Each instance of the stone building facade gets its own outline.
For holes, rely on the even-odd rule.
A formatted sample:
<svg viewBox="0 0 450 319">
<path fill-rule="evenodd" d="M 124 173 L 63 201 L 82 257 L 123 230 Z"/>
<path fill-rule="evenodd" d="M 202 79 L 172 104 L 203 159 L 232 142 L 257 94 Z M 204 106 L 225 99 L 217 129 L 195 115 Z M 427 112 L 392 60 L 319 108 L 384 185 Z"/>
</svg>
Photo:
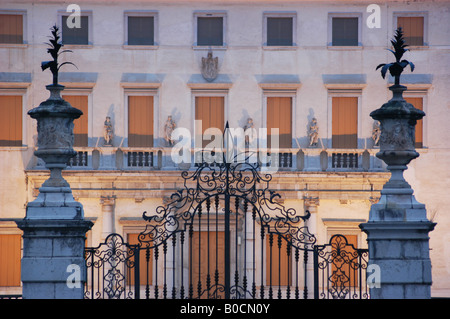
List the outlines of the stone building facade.
<svg viewBox="0 0 450 319">
<path fill-rule="evenodd" d="M 405 71 L 401 82 L 409 88 L 404 95 L 410 103 L 424 110 L 426 116 L 417 126 L 416 144 L 420 157 L 411 164 L 405 174 L 419 202 L 427 204 L 429 219 L 438 223 L 430 238 L 433 277 L 432 296 L 450 297 L 450 218 L 446 213 L 450 175 L 447 165 L 450 157 L 448 115 L 449 106 L 450 24 L 449 1 L 384 1 L 373 7 L 371 1 L 246 0 L 242 1 L 121 1 L 81 0 L 76 2 L 80 12 L 80 28 L 68 26 L 76 13 L 66 2 L 51 0 L 44 3 L 4 1 L 0 4 L 0 236 L 2 259 L 0 294 L 21 294 L 20 275 L 21 233 L 14 221 L 24 217 L 26 204 L 35 199 L 48 173 L 33 154 L 36 143 L 36 124 L 26 113 L 48 97 L 44 86 L 52 82 L 49 73 L 41 71 L 40 64 L 46 57 L 46 42 L 50 27 L 56 23 L 61 29 L 64 47 L 74 52 L 62 54 L 62 61 L 72 61 L 78 68 L 66 64 L 60 71 L 60 83 L 66 87 L 61 95 L 85 114 L 75 122 L 75 148 L 78 153 L 64 173 L 76 199 L 83 204 L 85 216 L 95 224 L 87 236 L 87 246 L 96 246 L 114 231 L 128 238 L 144 229 L 143 211 L 152 212 L 182 185 L 181 171 L 195 166 L 173 162 L 172 147 L 166 138 L 166 120 L 170 117 L 178 127 L 192 131 L 194 147 L 196 120 L 203 120 L 203 128 L 216 127 L 223 130 L 226 120 L 233 128 L 244 127 L 250 117 L 255 128 L 278 128 L 280 133 L 279 168 L 273 175 L 272 186 L 281 193 L 285 206 L 313 213 L 308 226 L 322 244 L 338 232 L 352 239 L 358 247 L 367 247 L 365 235 L 358 226 L 367 220 L 371 203 L 378 201 L 380 190 L 390 175 L 377 157 L 375 124 L 368 114 L 390 99 L 388 87 L 394 80 L 381 78 L 375 67 L 391 58 L 386 49 L 395 29 L 402 25 L 411 44 L 407 59 L 417 64 L 414 72 Z M 317 139 L 309 139 L 314 118 L 319 129 Z M 213 60 L 209 70 L 207 63 L 208 56 Z"/>
</svg>

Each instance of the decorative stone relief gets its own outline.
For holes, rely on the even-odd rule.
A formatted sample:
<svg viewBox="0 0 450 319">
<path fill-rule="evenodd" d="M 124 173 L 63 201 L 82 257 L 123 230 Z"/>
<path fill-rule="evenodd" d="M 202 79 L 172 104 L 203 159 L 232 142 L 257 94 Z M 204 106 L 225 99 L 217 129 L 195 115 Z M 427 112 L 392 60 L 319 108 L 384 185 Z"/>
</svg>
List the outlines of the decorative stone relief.
<svg viewBox="0 0 450 319">
<path fill-rule="evenodd" d="M 218 74 L 218 57 L 213 58 L 213 54 L 212 51 L 209 51 L 207 56 L 206 58 L 202 57 L 202 66 L 201 71 L 202 75 L 206 81 L 211 82 L 215 80 Z"/>
</svg>

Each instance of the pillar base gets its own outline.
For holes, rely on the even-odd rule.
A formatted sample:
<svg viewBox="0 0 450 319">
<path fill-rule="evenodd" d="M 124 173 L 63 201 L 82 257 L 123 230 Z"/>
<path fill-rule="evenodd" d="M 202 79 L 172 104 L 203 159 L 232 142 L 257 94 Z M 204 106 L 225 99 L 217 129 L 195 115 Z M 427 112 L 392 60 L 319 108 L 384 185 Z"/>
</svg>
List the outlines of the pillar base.
<svg viewBox="0 0 450 319">
<path fill-rule="evenodd" d="M 59 219 L 46 219 L 25 219 L 16 222 L 18 226 L 23 232 L 23 256 L 21 266 L 21 277 L 23 285 L 23 299 L 82 299 L 84 295 L 84 286 L 86 279 L 84 251 L 86 233 L 94 224 L 90 221 L 79 219 Z"/>
</svg>

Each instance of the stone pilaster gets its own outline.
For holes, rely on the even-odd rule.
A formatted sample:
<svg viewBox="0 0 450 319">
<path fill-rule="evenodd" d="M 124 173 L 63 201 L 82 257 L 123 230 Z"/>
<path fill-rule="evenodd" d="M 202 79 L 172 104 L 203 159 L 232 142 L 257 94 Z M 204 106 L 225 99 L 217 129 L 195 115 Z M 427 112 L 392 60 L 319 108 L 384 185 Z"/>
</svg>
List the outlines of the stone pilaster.
<svg viewBox="0 0 450 319">
<path fill-rule="evenodd" d="M 108 235 L 114 232 L 115 232 L 114 219 L 114 218 L 115 196 L 103 196 L 100 198 L 100 202 L 102 206 L 102 225 L 103 223 L 102 232 L 102 240 L 105 240 Z"/>
</svg>

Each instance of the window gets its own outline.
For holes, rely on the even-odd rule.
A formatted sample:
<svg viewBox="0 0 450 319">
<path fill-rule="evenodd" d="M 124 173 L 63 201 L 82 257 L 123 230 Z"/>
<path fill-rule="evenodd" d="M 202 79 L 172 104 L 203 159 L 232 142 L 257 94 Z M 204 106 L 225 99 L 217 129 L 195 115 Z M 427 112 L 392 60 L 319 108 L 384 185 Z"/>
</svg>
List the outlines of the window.
<svg viewBox="0 0 450 319">
<path fill-rule="evenodd" d="M 0 287 L 15 287 L 20 286 L 21 282 L 21 235 L 17 234 L 2 234 L 0 237 Z"/>
<path fill-rule="evenodd" d="M 279 131 L 279 148 L 292 148 L 292 97 L 267 97 L 267 147 L 270 148 L 271 146 L 272 134 L 272 128 L 277 128 Z"/>
<path fill-rule="evenodd" d="M 358 97 L 332 97 L 332 148 L 346 148 L 348 149 L 357 148 L 358 108 Z"/>
<path fill-rule="evenodd" d="M 202 137 L 195 137 L 198 138 L 202 138 L 203 142 L 201 147 L 205 147 L 213 141 L 209 140 L 203 139 L 203 135 L 206 129 L 211 128 L 218 128 L 222 133 L 224 130 L 225 121 L 224 116 L 224 107 L 225 103 L 224 102 L 225 98 L 221 96 L 196 96 L 195 99 L 195 120 L 202 120 L 202 132 L 201 130 Z"/>
<path fill-rule="evenodd" d="M 424 46 L 424 20 L 425 20 L 423 16 L 411 16 L 405 17 L 397 16 L 397 27 L 401 27 L 403 31 L 406 44 L 413 46 Z"/>
<path fill-rule="evenodd" d="M 154 101 L 153 96 L 128 96 L 128 146 L 133 147 L 153 147 L 154 115 Z"/>
<path fill-rule="evenodd" d="M 267 17 L 267 46 L 293 46 L 293 17 Z"/>
<path fill-rule="evenodd" d="M 24 14 L 0 14 L 0 43 L 5 44 L 20 44 L 24 43 Z"/>
<path fill-rule="evenodd" d="M 358 46 L 359 40 L 359 24 L 358 17 L 332 17 L 332 46 Z"/>
<path fill-rule="evenodd" d="M 84 113 L 79 118 L 74 120 L 74 147 L 87 147 L 88 145 L 88 95 L 64 95 L 63 99 L 70 103 L 72 107 L 74 107 L 82 111 Z"/>
<path fill-rule="evenodd" d="M 75 27 L 69 28 L 67 24 L 67 20 L 69 16 L 62 16 L 62 27 L 61 31 L 62 39 L 62 43 L 65 45 L 86 45 L 90 44 L 89 41 L 89 16 L 85 15 L 80 17 L 80 28 Z"/>
<path fill-rule="evenodd" d="M 154 46 L 158 45 L 157 31 L 158 17 L 158 12 L 154 11 L 125 11 L 125 45 L 132 46 Z"/>
<path fill-rule="evenodd" d="M 0 96 L 0 146 L 22 146 L 22 103 L 22 96 Z"/>
<path fill-rule="evenodd" d="M 415 128 L 415 147 L 418 148 L 422 148 L 423 146 L 423 119 L 419 119 L 421 120 L 418 120 L 416 125 Z M 409 103 L 410 103 L 416 108 L 423 111 L 423 98 L 421 97 L 405 97 L 405 100 Z"/>
<path fill-rule="evenodd" d="M 226 17 L 225 13 L 195 13 L 195 46 L 225 46 L 225 33 Z"/>
</svg>

